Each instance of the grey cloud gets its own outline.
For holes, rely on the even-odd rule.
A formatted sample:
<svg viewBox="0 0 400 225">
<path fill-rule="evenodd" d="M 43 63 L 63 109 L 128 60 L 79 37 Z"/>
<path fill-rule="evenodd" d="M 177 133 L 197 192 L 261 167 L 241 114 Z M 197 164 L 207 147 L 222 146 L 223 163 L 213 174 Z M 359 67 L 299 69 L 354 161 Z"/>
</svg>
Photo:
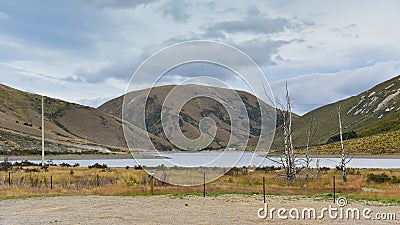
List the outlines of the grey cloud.
<svg viewBox="0 0 400 225">
<path fill-rule="evenodd" d="M 238 47 L 251 57 L 258 65 L 262 66 L 275 65 L 275 63 L 272 59 L 272 58 L 278 51 L 281 46 L 291 43 L 290 41 L 279 41 L 267 40 L 263 41 L 263 40 L 254 39 L 240 44 L 239 43 Z"/>
<path fill-rule="evenodd" d="M 302 40 L 280 41 L 270 40 L 254 39 L 240 43 L 236 43 L 230 40 L 225 39 L 225 35 L 219 32 L 207 31 L 202 34 L 193 34 L 186 36 L 179 36 L 172 39 L 166 41 L 165 44 L 167 45 L 185 41 L 194 40 L 203 40 L 201 39 L 221 41 L 225 43 L 229 44 L 241 50 L 247 54 L 260 66 L 276 65 L 272 59 L 278 53 L 281 46 L 289 44 L 296 41 L 300 41 Z M 228 55 L 224 57 L 229 57 Z"/>
<path fill-rule="evenodd" d="M 207 7 L 209 9 L 214 9 L 216 5 L 215 1 L 200 1 L 202 2 L 198 2 L 197 5 L 201 7 Z"/>
<path fill-rule="evenodd" d="M 105 65 L 100 69 L 96 71 L 89 71 L 84 68 L 78 69 L 75 73 L 75 77 L 70 79 L 73 81 L 82 81 L 90 83 L 99 83 L 111 78 L 128 82 L 132 75 L 142 62 L 156 52 L 172 43 L 162 43 L 155 46 L 151 46 L 143 47 L 141 54 L 137 55 L 128 54 L 124 54 L 119 57 L 113 59 L 109 64 Z"/>
<path fill-rule="evenodd" d="M 70 80 L 79 82 L 83 80 L 90 83 L 96 83 L 104 81 L 109 78 L 113 78 L 121 80 L 128 81 L 133 73 L 141 63 L 153 53 L 162 48 L 177 43 L 191 40 L 206 39 L 200 34 L 194 34 L 187 36 L 180 36 L 167 40 L 159 45 L 145 48 L 140 56 L 125 57 L 124 59 L 115 60 L 114 63 L 107 65 L 98 71 L 94 72 L 90 72 L 83 70 L 77 71 L 77 77 L 69 78 Z M 272 58 L 277 54 L 280 47 L 289 43 L 288 41 L 279 41 L 254 39 L 252 40 L 237 44 L 227 40 L 223 42 L 233 45 L 247 54 L 260 66 L 267 66 L 275 64 Z M 185 66 L 173 71 L 173 75 L 178 75 L 182 77 L 190 77 L 204 75 L 214 76 L 225 81 L 231 79 L 232 73 L 222 70 L 216 66 L 204 65 L 200 66 L 198 65 L 192 66 Z M 148 79 L 149 81 L 153 81 L 158 74 L 149 74 Z M 169 81 L 173 84 L 173 78 L 172 73 L 169 73 Z M 220 57 L 229 57 L 222 52 Z M 239 65 L 243 62 L 235 62 L 235 58 L 231 60 Z M 143 81 L 145 84 L 147 81 Z"/>
<path fill-rule="evenodd" d="M 131 60 L 115 60 L 114 63 L 106 66 L 102 69 L 94 73 L 83 70 L 77 71 L 77 76 L 88 82 L 94 83 L 103 81 L 109 78 L 114 78 L 127 81 L 140 63 L 156 51 L 172 44 L 192 40 L 212 40 L 221 41 L 225 43 L 233 45 L 246 53 L 260 66 L 266 66 L 275 65 L 274 58 L 278 55 L 280 46 L 289 44 L 294 41 L 265 40 L 258 38 L 239 43 L 236 43 L 231 40 L 227 39 L 223 31 L 232 30 L 241 30 L 252 29 L 255 31 L 265 32 L 265 29 L 269 29 L 269 32 L 274 32 L 282 30 L 286 27 L 293 26 L 289 20 L 282 18 L 271 19 L 262 14 L 257 7 L 250 7 L 247 12 L 248 16 L 243 21 L 239 21 L 239 27 L 235 27 L 235 22 L 218 23 L 214 26 L 204 28 L 204 33 L 189 33 L 171 38 L 164 41 L 158 45 L 154 46 L 148 46 L 143 48 L 143 52 L 140 56 L 128 57 L 123 58 Z M 198 73 L 192 71 L 202 72 L 204 74 L 212 74 L 223 80 L 229 79 L 230 76 L 213 67 L 206 67 L 203 69 L 188 67 L 184 69 L 179 70 L 179 74 L 174 74 L 181 76 L 193 76 Z M 171 16 L 175 15 L 177 20 L 186 20 L 187 18 L 184 14 L 187 12 L 186 8 L 191 6 L 185 1 L 176 1 L 164 11 Z M 155 75 L 149 73 L 149 80 L 153 80 Z M 189 68 L 191 68 L 192 73 L 189 72 Z M 220 26 L 222 29 L 215 29 Z M 228 56 L 220 56 L 223 57 L 230 57 Z M 240 64 L 242 62 L 235 62 Z"/>
<path fill-rule="evenodd" d="M 288 19 L 282 17 L 270 18 L 260 12 L 258 8 L 252 7 L 248 11 L 247 16 L 242 20 L 237 20 L 225 21 L 214 24 L 209 27 L 209 31 L 224 31 L 228 33 L 240 33 L 249 32 L 259 34 L 257 33 L 269 34 L 281 32 L 285 31 L 286 28 L 290 28 L 294 26 Z"/>
<path fill-rule="evenodd" d="M 162 8 L 164 17 L 165 16 L 169 16 L 171 17 L 176 21 L 180 22 L 184 22 L 186 23 L 190 17 L 188 10 L 190 6 L 188 2 L 185 0 L 174 0 L 176 1 L 171 1 L 164 4 Z"/>
<path fill-rule="evenodd" d="M 262 14 L 260 10 L 257 6 L 253 5 L 249 7 L 247 11 L 247 15 L 251 16 L 252 15 L 260 15 Z"/>
<path fill-rule="evenodd" d="M 247 54 L 260 66 L 276 65 L 273 59 L 278 52 L 280 47 L 294 42 L 303 41 L 301 40 L 280 41 L 270 40 L 254 39 L 240 43 L 236 43 L 230 40 L 226 39 L 226 36 L 222 32 L 216 31 L 212 31 L 208 30 L 202 34 L 197 34 L 183 35 L 175 37 L 164 42 L 165 46 L 176 43 L 193 40 L 210 40 L 221 41 L 225 43 L 229 44 L 241 50 Z M 278 61 L 283 59 L 278 57 Z"/>
<path fill-rule="evenodd" d="M 96 7 L 101 8 L 134 8 L 140 5 L 148 5 L 154 2 L 156 2 L 159 0 L 100 0 L 102 1 L 94 0 L 87 0 L 88 3 Z"/>
<path fill-rule="evenodd" d="M 161 10 L 164 17 L 170 17 L 176 21 L 178 22 L 182 22 L 186 23 L 191 17 L 189 10 L 192 8 L 194 8 L 198 10 L 201 9 L 212 10 L 214 9 L 216 5 L 215 1 L 199 1 L 193 2 L 195 1 L 181 0 L 171 0 L 162 5 L 163 6 L 159 9 Z"/>
<path fill-rule="evenodd" d="M 118 60 L 110 64 L 105 66 L 101 69 L 97 71 L 93 72 L 89 72 L 83 69 L 76 71 L 77 78 L 73 78 L 69 80 L 71 81 L 79 82 L 84 81 L 90 83 L 98 83 L 106 80 L 110 78 L 113 78 L 121 80 L 128 81 L 130 77 L 133 73 L 136 68 L 139 64 L 138 59 L 132 59 L 130 60 Z"/>
<path fill-rule="evenodd" d="M 219 14 L 224 14 L 232 12 L 237 12 L 240 10 L 237 8 L 235 8 L 231 7 L 233 8 L 228 8 L 221 11 L 216 12 Z"/>
<path fill-rule="evenodd" d="M 174 83 L 174 78 L 178 77 L 180 78 L 184 77 L 209 76 L 228 82 L 235 78 L 234 73 L 227 69 L 220 66 L 215 65 L 211 63 L 193 63 L 191 64 L 187 64 L 178 67 L 168 72 L 166 77 L 165 77 L 162 82 L 169 83 L 167 82 Z M 238 44 L 231 42 L 226 40 L 225 43 L 231 44 L 250 56 L 260 67 L 267 66 L 275 64 L 271 58 L 278 52 L 279 47 L 280 47 L 291 42 L 281 41 L 263 40 L 255 39 L 249 41 Z M 222 51 L 218 57 L 224 58 L 233 63 L 236 63 L 236 65 L 249 66 L 241 61 L 237 61 L 235 58 L 229 59 L 230 55 L 226 55 Z M 149 74 L 149 79 L 155 80 L 154 76 L 157 76 L 154 74 Z M 182 36 L 179 41 L 185 41 Z"/>
<path fill-rule="evenodd" d="M 220 31 L 216 30 L 209 30 L 205 32 L 202 36 L 202 37 L 206 38 L 221 39 L 225 39 L 226 37 L 224 33 Z"/>
<path fill-rule="evenodd" d="M 280 55 L 279 54 L 275 56 L 274 59 L 278 61 L 289 62 L 292 60 L 285 58 L 284 58 Z"/>
<path fill-rule="evenodd" d="M 80 83 L 85 81 L 80 77 L 66 76 L 68 77 L 62 78 L 63 81 L 72 82 L 78 82 Z"/>
<path fill-rule="evenodd" d="M 302 114 L 326 104 L 334 102 L 360 93 L 371 88 L 384 80 L 390 79 L 398 74 L 400 62 L 387 62 L 376 64 L 370 67 L 343 71 L 335 73 L 321 73 L 298 76 L 293 78 L 287 79 L 288 83 L 289 91 L 293 101 L 293 108 L 296 113 Z M 271 83 L 272 88 L 275 96 L 276 96 L 280 99 L 284 99 L 284 88 L 286 80 L 282 80 Z"/>
<path fill-rule="evenodd" d="M 233 79 L 235 77 L 235 73 L 226 68 L 222 66 L 216 65 L 212 63 L 201 62 L 192 63 L 184 64 L 174 68 L 166 73 L 160 81 L 160 83 L 175 83 L 177 77 L 182 78 L 198 77 L 203 76 L 208 76 L 220 79 L 226 81 Z"/>
</svg>

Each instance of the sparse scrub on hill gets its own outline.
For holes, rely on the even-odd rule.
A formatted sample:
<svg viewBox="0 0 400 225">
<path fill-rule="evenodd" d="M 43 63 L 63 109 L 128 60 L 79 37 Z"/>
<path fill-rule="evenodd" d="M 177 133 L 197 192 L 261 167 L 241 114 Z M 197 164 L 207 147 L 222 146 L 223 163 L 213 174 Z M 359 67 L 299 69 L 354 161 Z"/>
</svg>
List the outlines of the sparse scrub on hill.
<svg viewBox="0 0 400 225">
<path fill-rule="evenodd" d="M 347 150 L 355 155 L 363 155 L 370 154 L 374 155 L 383 154 L 400 154 L 400 130 L 398 131 L 393 131 L 377 135 L 359 138 L 344 141 Z M 336 142 L 336 143 L 327 144 L 314 147 L 311 151 L 315 153 L 315 152 L 319 151 L 325 154 L 337 154 L 337 151 L 340 147 L 340 143 Z"/>
<path fill-rule="evenodd" d="M 393 177 L 388 176 L 386 173 L 376 174 L 371 173 L 367 174 L 367 182 L 384 183 L 391 183 L 396 184 L 400 183 L 400 179 L 396 176 L 391 176 Z"/>
<path fill-rule="evenodd" d="M 355 131 L 349 131 L 351 132 L 347 132 L 343 133 L 343 140 L 347 140 L 357 138 L 357 135 Z M 328 139 L 327 144 L 333 143 L 335 142 L 339 142 L 340 140 L 340 136 L 339 134 L 334 136 L 333 136 Z"/>
</svg>

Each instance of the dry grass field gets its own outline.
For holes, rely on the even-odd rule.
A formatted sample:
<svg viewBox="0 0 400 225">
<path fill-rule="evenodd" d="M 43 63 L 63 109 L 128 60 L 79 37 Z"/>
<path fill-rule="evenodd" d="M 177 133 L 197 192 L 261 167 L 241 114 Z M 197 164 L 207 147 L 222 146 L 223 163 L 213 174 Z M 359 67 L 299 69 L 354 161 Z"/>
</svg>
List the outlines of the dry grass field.
<svg viewBox="0 0 400 225">
<path fill-rule="evenodd" d="M 383 200 L 400 203 L 400 170 L 356 169 L 348 169 L 348 183 L 341 181 L 341 172 L 335 169 L 326 169 L 321 171 L 319 180 L 315 181 L 315 171 L 310 171 L 310 180 L 306 182 L 302 173 L 296 181 L 288 182 L 281 176 L 283 171 L 269 168 L 262 170 L 251 170 L 244 168 L 234 168 L 225 175 L 214 181 L 206 184 L 206 195 L 216 195 L 230 193 L 257 194 L 262 193 L 262 181 L 265 176 L 266 193 L 274 195 L 294 195 L 315 196 L 327 198 L 332 198 L 333 182 L 333 176 L 336 176 L 336 191 L 339 195 L 355 199 Z M 62 167 L 50 166 L 46 172 L 38 167 L 18 167 L 8 172 L 0 171 L 0 199 L 21 198 L 35 196 L 82 195 L 151 195 L 150 179 L 145 171 L 139 168 L 95 168 L 91 169 L 80 167 Z M 175 186 L 156 180 L 154 180 L 154 194 L 173 194 L 177 195 L 188 194 L 203 195 L 203 186 Z"/>
</svg>

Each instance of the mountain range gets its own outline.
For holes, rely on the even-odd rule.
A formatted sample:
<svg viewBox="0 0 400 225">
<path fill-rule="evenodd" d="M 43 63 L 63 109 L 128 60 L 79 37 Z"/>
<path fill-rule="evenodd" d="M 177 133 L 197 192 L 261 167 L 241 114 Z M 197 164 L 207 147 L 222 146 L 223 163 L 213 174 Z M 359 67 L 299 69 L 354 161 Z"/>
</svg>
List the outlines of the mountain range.
<svg viewBox="0 0 400 225">
<path fill-rule="evenodd" d="M 300 116 L 293 114 L 293 143 L 298 147 L 306 146 L 308 126 L 313 119 L 313 131 L 310 143 L 315 146 L 329 146 L 334 147 L 338 140 L 338 107 L 339 105 L 346 139 L 348 143 L 358 141 L 358 148 L 363 148 L 363 142 L 371 141 L 376 143 L 367 147 L 370 152 L 386 150 L 390 152 L 400 152 L 400 99 L 400 75 L 373 87 L 358 95 L 330 104 L 326 105 Z M 105 103 L 97 108 L 88 107 L 48 97 L 44 99 L 45 111 L 45 125 L 46 151 L 54 154 L 67 153 L 128 152 L 122 127 L 122 105 L 124 96 L 120 96 Z M 41 96 L 25 92 L 0 84 L 0 152 L 4 154 L 8 151 L 12 154 L 37 154 L 41 147 Z M 200 134 L 198 126 L 202 118 L 209 117 L 214 120 L 218 128 L 215 139 L 205 148 L 211 150 L 225 148 L 229 139 L 231 122 L 226 109 L 216 101 L 202 96 L 185 103 L 179 115 L 179 124 L 183 134 L 190 139 L 197 138 Z M 174 86 L 168 85 L 153 88 L 146 101 L 146 121 L 147 131 L 138 127 L 134 127 L 135 137 L 139 142 L 148 135 L 154 145 L 161 150 L 168 150 L 179 149 L 167 139 L 162 128 L 161 115 L 161 107 L 166 96 Z M 251 150 L 255 148 L 260 132 L 261 121 L 260 106 L 270 117 L 275 109 L 262 101 L 259 105 L 256 97 L 249 93 L 242 91 L 237 91 L 248 112 L 250 129 L 249 140 L 246 149 Z M 276 120 L 276 133 L 272 149 L 277 150 L 282 148 L 282 116 L 278 108 Z M 223 93 L 224 89 L 220 88 L 204 86 L 210 93 L 217 94 Z M 145 90 L 128 93 L 136 98 L 144 98 Z M 240 103 L 233 101 L 229 103 L 233 108 Z M 391 140 L 388 145 L 384 140 Z M 137 111 L 138 119 L 141 115 Z"/>
<path fill-rule="evenodd" d="M 360 154 L 364 151 L 371 153 L 400 152 L 400 75 L 391 79 L 381 83 L 355 96 L 330 104 L 321 107 L 311 111 L 293 120 L 293 142 L 299 146 L 305 146 L 307 142 L 307 130 L 309 129 L 310 121 L 314 120 L 311 144 L 316 145 L 330 144 L 324 147 L 333 148 L 332 142 L 339 141 L 338 136 L 339 132 L 338 113 L 338 108 L 340 105 L 340 111 L 343 127 L 344 136 L 348 143 L 347 146 Z M 278 128 L 275 142 L 279 144 L 282 141 L 277 141 L 281 136 Z"/>
</svg>

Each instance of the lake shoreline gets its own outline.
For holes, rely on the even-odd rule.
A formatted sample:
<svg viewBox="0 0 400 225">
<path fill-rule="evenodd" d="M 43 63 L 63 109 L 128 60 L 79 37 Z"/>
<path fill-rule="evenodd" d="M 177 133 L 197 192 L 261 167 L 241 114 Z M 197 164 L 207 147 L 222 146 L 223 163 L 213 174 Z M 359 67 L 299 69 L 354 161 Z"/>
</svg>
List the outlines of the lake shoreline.
<svg viewBox="0 0 400 225">
<path fill-rule="evenodd" d="M 45 155 L 45 160 L 93 160 L 100 159 L 98 160 L 115 159 L 163 159 L 161 158 L 169 159 L 168 154 L 186 153 L 186 154 L 194 152 L 185 152 L 174 151 L 170 152 L 163 152 L 159 153 L 164 156 L 157 156 L 150 154 L 139 153 L 131 154 L 130 153 L 124 154 L 118 153 L 120 154 L 73 154 L 51 155 Z M 400 159 L 400 154 L 396 154 L 394 155 L 353 155 L 349 158 L 370 159 Z M 20 155 L 16 156 L 9 156 L 9 161 L 34 160 L 41 160 L 41 155 Z M 340 155 L 319 155 L 318 158 L 340 158 Z M 279 158 L 279 155 L 271 154 L 267 157 L 275 158 Z M 222 153 L 222 151 L 202 151 L 201 153 L 219 152 Z M 268 156 L 264 153 L 258 153 L 258 156 L 263 157 Z M 304 154 L 297 156 L 300 158 L 304 158 Z M 310 155 L 310 158 L 316 158 L 316 155 Z M 5 156 L 0 156 L 0 159 L 5 158 Z"/>
<path fill-rule="evenodd" d="M 100 159 L 98 160 L 117 159 L 134 159 L 133 155 L 128 153 L 129 154 L 76 154 L 54 155 L 45 155 L 45 160 L 93 160 Z M 20 155 L 18 156 L 9 156 L 9 160 L 11 161 L 30 160 L 41 160 L 41 155 Z M 135 158 L 138 159 L 156 159 L 169 158 L 167 157 L 163 157 L 146 154 L 135 154 Z M 1 157 L 4 158 L 5 156 Z"/>
</svg>

